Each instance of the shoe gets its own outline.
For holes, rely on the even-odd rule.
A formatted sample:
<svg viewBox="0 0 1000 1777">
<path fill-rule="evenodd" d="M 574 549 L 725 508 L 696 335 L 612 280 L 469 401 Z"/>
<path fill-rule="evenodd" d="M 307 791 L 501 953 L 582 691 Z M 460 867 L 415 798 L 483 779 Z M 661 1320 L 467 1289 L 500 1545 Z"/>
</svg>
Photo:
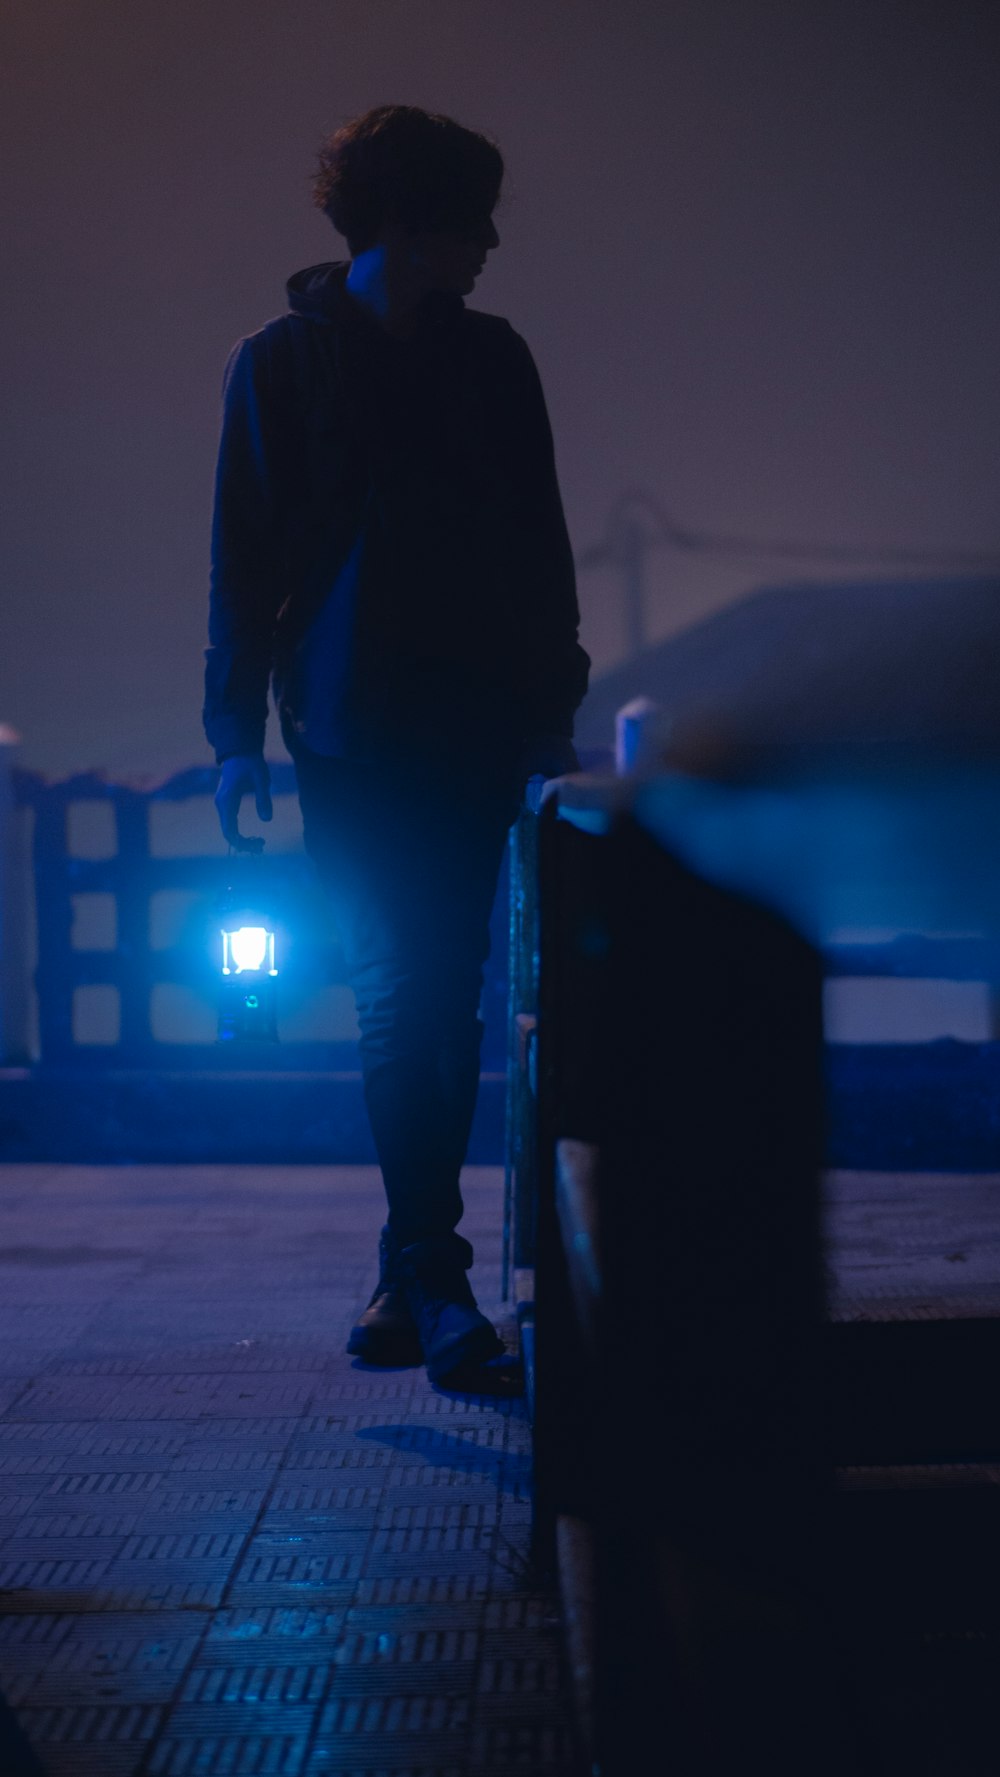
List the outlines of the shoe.
<svg viewBox="0 0 1000 1777">
<path fill-rule="evenodd" d="M 387 1226 L 382 1229 L 379 1245 L 379 1279 L 369 1303 L 352 1328 L 347 1342 L 347 1352 L 371 1364 L 391 1367 L 417 1365 L 423 1361 L 423 1350 L 417 1327 L 410 1309 L 405 1290 L 397 1274 L 399 1251 Z"/>
<path fill-rule="evenodd" d="M 417 1330 L 430 1381 L 447 1386 L 457 1377 L 462 1387 L 469 1388 L 477 1368 L 504 1354 L 504 1347 L 493 1326 L 479 1310 L 466 1275 L 474 1255 L 469 1241 L 454 1233 L 429 1238 L 400 1250 L 398 1272 L 412 1318 Z"/>
</svg>

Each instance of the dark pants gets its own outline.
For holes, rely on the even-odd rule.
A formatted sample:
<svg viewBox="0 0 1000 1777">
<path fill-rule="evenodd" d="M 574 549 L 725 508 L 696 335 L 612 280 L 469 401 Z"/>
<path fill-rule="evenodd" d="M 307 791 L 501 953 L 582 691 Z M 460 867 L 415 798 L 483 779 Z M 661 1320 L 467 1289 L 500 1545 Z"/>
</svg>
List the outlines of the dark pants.
<svg viewBox="0 0 1000 1777">
<path fill-rule="evenodd" d="M 465 1157 L 478 1088 L 482 1027 L 479 1016 L 483 964 L 489 952 L 489 919 L 508 829 L 517 812 L 520 786 L 512 760 L 444 768 L 416 760 L 375 766 L 297 752 L 296 763 L 305 842 L 329 892 L 357 1006 L 365 1098 L 388 1201 L 390 1230 L 402 1245 L 454 1230 L 463 1212 L 458 1176 Z"/>
</svg>

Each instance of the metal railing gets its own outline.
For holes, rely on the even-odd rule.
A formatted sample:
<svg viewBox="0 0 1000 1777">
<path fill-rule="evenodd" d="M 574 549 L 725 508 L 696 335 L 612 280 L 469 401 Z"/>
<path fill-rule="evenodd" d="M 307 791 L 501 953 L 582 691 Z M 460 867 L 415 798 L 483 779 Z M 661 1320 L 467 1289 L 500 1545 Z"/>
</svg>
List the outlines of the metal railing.
<svg viewBox="0 0 1000 1777">
<path fill-rule="evenodd" d="M 149 787 L 113 781 L 95 771 L 54 782 L 25 769 L 13 772 L 13 800 L 34 819 L 31 855 L 36 925 L 35 984 L 39 1057 L 43 1068 L 244 1072 L 265 1070 L 356 1072 L 359 1064 L 355 1037 L 289 1035 L 283 1030 L 280 1044 L 214 1042 L 214 1021 L 220 978 L 220 914 L 230 885 L 272 911 L 278 936 L 280 1006 L 300 1008 L 328 987 L 346 987 L 345 963 L 324 893 L 305 851 L 267 845 L 259 859 L 228 858 L 213 826 L 179 818 L 168 847 L 157 844 L 157 808 L 211 799 L 218 779 L 215 767 L 192 767 Z M 485 1026 L 482 1065 L 485 1074 L 503 1071 L 507 996 L 505 944 L 507 881 L 504 868 L 497 897 L 491 962 L 487 967 L 483 1003 Z M 165 1037 L 155 1014 L 157 991 L 165 987 L 188 989 L 190 1003 L 200 1010 L 198 1037 L 185 1038 L 182 1027 Z M 81 805 L 101 805 L 110 812 L 108 840 L 97 855 L 80 855 L 73 831 Z M 78 995 L 96 987 L 113 1000 L 116 1015 L 98 1041 L 81 1039 Z M 294 796 L 297 784 L 291 762 L 270 766 L 277 825 L 280 799 Z M 108 911 L 98 943 L 80 913 L 100 896 Z M 157 919 L 156 897 L 172 892 L 176 902 L 170 919 Z"/>
<path fill-rule="evenodd" d="M 221 855 L 158 855 L 150 832 L 155 805 L 211 797 L 218 777 L 213 767 L 184 770 L 149 788 L 110 781 L 98 772 L 79 774 L 54 783 L 26 770 L 14 773 L 16 803 L 34 813 L 32 854 L 37 930 L 36 990 L 41 1064 L 45 1066 L 156 1068 L 236 1068 L 261 1065 L 260 1050 L 205 1041 L 163 1040 L 154 1031 L 154 991 L 163 984 L 187 987 L 209 1007 L 214 1006 L 218 983 L 219 911 L 233 874 L 234 859 Z M 308 860 L 302 854 L 278 852 L 253 860 L 254 889 L 266 903 L 280 909 L 281 926 L 296 935 L 282 962 L 294 986 L 301 992 L 305 971 L 322 984 L 344 980 L 343 957 L 324 917 Z M 111 810 L 111 836 L 102 856 L 78 856 L 71 839 L 71 813 L 94 803 Z M 76 1013 L 77 994 L 91 987 L 111 990 L 118 1013 L 100 1042 L 81 1041 Z M 354 1043 L 308 1042 L 283 1045 L 280 1065 L 354 1065 Z M 157 942 L 153 926 L 154 897 L 168 890 L 180 895 L 183 909 L 167 942 Z M 88 896 L 112 902 L 101 943 L 88 942 L 78 915 Z M 294 790 L 294 767 L 280 764 L 272 767 L 272 788 L 277 798 Z"/>
</svg>

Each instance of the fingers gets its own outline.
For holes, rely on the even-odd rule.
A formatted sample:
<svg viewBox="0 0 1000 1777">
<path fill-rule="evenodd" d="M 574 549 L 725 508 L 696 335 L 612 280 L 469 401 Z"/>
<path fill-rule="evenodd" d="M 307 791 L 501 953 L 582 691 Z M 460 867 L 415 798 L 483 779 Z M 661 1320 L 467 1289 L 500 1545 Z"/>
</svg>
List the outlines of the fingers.
<svg viewBox="0 0 1000 1777">
<path fill-rule="evenodd" d="M 215 798 L 215 803 L 223 835 L 231 846 L 237 846 L 240 838 L 238 827 L 238 819 L 242 793 L 240 789 L 231 786 L 221 787 Z"/>
<path fill-rule="evenodd" d="M 238 822 L 243 793 L 253 791 L 258 818 L 266 822 L 272 819 L 273 811 L 270 790 L 270 776 L 264 757 L 234 756 L 224 762 L 220 782 L 214 799 L 223 835 L 229 845 L 237 850 L 260 851 L 263 846 L 263 839 L 248 839 L 240 834 Z"/>
</svg>

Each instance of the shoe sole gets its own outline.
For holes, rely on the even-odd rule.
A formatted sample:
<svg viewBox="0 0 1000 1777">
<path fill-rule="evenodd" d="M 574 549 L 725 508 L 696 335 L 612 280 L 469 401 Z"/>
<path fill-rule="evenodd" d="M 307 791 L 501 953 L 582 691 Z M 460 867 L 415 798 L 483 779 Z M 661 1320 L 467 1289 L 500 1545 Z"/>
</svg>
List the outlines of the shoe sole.
<svg viewBox="0 0 1000 1777">
<path fill-rule="evenodd" d="M 447 1385 L 447 1379 L 459 1374 L 463 1375 L 478 1366 L 504 1354 L 505 1348 L 494 1328 L 487 1323 L 476 1328 L 454 1341 L 453 1345 L 427 1364 L 428 1377 L 432 1382 Z"/>
</svg>

